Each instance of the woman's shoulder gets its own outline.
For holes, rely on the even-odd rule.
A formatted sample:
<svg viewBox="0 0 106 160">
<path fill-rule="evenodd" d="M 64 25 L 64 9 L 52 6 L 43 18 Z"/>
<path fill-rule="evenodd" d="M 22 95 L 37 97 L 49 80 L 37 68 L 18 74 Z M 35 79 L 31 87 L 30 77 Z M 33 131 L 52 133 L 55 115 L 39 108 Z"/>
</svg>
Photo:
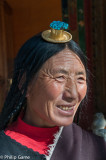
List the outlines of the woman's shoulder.
<svg viewBox="0 0 106 160">
<path fill-rule="evenodd" d="M 9 146 L 9 145 L 11 142 L 11 141 L 8 137 L 4 132 L 2 129 L 0 132 L 0 144 L 1 148 L 0 149 L 0 153 L 3 153 L 5 149 L 6 150 L 7 150 Z"/>
<path fill-rule="evenodd" d="M 4 158 L 6 154 L 7 156 L 8 154 L 8 158 L 9 160 L 9 156 L 11 159 L 13 158 L 13 160 L 15 156 L 15 158 L 16 159 L 36 159 L 34 158 L 41 160 L 42 158 L 42 160 L 44 159 L 45 160 L 45 158 L 43 154 L 42 155 L 37 152 L 35 152 L 31 149 L 26 147 L 27 146 L 24 146 L 12 139 L 7 135 L 6 135 L 4 131 L 2 131 L 4 130 L 0 131 L 0 147 L 1 145 L 0 150 L 0 156 L 1 154 Z M 12 157 L 11 156 L 14 155 L 14 157 Z"/>
<path fill-rule="evenodd" d="M 0 144 L 3 143 L 7 142 L 7 136 L 4 132 L 4 130 L 1 130 L 0 133 Z"/>
<path fill-rule="evenodd" d="M 68 160 L 70 156 L 73 159 L 82 159 L 98 160 L 102 160 L 106 159 L 106 144 L 105 140 L 101 137 L 94 135 L 94 134 L 84 130 L 79 126 L 73 123 L 73 124 L 64 127 L 62 132 L 56 149 L 60 150 L 61 150 L 61 153 L 66 156 L 67 151 L 68 153 L 67 158 Z M 59 149 L 58 148 L 59 146 Z"/>
<path fill-rule="evenodd" d="M 5 147 L 5 149 L 10 146 L 11 146 L 12 140 L 10 137 L 5 134 L 4 130 L 1 130 L 0 133 L 0 146 L 2 146 L 0 150 L 0 151 L 4 149 Z"/>
<path fill-rule="evenodd" d="M 73 124 L 74 133 L 76 129 L 76 131 L 79 131 L 81 138 L 83 148 L 84 146 L 87 147 L 88 145 L 88 150 L 92 151 L 93 150 L 98 151 L 102 150 L 101 151 L 106 154 L 106 142 L 104 138 L 96 135 L 96 134 L 93 133 L 85 130 L 83 129 L 79 126 L 75 124 Z"/>
<path fill-rule="evenodd" d="M 77 124 L 73 123 L 72 125 L 73 131 L 74 133 L 76 131 L 80 133 L 84 141 L 85 139 L 90 140 L 96 141 L 94 140 L 99 141 L 105 142 L 103 143 L 106 144 L 106 142 L 104 138 L 95 134 L 91 131 L 88 131 L 83 129 L 79 126 Z"/>
<path fill-rule="evenodd" d="M 102 148 L 104 152 L 104 149 L 106 153 L 106 142 L 103 137 L 98 136 L 91 132 L 87 131 L 83 129 L 79 126 L 76 124 L 74 123 L 69 126 L 65 127 L 64 126 L 63 134 L 65 135 L 69 135 L 67 136 L 71 138 L 69 139 L 68 137 L 68 143 L 70 140 L 70 144 L 73 140 L 73 144 L 75 143 L 79 144 L 78 143 L 82 145 L 83 149 L 84 148 L 88 147 L 91 151 L 93 149 L 97 150 L 95 149 L 99 150 L 99 149 L 101 150 Z"/>
</svg>

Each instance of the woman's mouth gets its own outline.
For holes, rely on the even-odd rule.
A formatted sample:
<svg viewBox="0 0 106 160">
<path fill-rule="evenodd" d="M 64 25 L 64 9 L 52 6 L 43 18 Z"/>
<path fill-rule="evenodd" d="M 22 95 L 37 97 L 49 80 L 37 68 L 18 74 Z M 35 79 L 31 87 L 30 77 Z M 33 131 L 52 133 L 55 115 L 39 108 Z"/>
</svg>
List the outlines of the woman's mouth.
<svg viewBox="0 0 106 160">
<path fill-rule="evenodd" d="M 62 115 L 63 116 L 73 116 L 75 111 L 76 104 L 74 105 L 57 105 L 58 113 Z"/>
<path fill-rule="evenodd" d="M 62 106 L 58 106 L 58 108 L 63 109 L 61 110 L 67 111 L 73 109 L 73 107 Z"/>
<path fill-rule="evenodd" d="M 57 107 L 64 111 L 69 111 L 74 109 L 75 107 L 75 105 L 71 106 L 67 105 L 69 106 L 65 105 L 58 105 Z"/>
</svg>

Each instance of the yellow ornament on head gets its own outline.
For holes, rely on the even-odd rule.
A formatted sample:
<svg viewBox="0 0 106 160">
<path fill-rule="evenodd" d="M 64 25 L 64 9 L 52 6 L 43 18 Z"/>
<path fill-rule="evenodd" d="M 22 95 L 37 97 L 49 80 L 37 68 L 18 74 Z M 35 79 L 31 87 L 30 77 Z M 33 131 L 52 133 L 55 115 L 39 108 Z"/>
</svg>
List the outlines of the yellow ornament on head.
<svg viewBox="0 0 106 160">
<path fill-rule="evenodd" d="M 68 24 L 60 21 L 53 21 L 50 25 L 51 29 L 49 30 L 43 31 L 42 34 L 42 38 L 47 41 L 49 42 L 56 43 L 64 43 L 70 41 L 72 39 L 72 35 L 68 32 L 64 31 L 64 29 L 68 29 Z"/>
</svg>

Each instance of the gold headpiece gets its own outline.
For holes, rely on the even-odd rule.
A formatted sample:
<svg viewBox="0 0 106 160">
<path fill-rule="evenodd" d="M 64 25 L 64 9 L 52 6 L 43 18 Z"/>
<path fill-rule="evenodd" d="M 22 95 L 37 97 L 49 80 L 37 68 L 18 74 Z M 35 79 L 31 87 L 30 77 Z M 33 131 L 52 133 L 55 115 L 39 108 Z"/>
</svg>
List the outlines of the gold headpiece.
<svg viewBox="0 0 106 160">
<path fill-rule="evenodd" d="M 68 24 L 60 21 L 53 21 L 50 25 L 51 29 L 49 30 L 43 31 L 42 34 L 42 38 L 47 41 L 49 42 L 56 43 L 64 43 L 70 41 L 72 39 L 72 35 L 68 32 L 67 32 L 63 30 L 68 28 Z"/>
</svg>

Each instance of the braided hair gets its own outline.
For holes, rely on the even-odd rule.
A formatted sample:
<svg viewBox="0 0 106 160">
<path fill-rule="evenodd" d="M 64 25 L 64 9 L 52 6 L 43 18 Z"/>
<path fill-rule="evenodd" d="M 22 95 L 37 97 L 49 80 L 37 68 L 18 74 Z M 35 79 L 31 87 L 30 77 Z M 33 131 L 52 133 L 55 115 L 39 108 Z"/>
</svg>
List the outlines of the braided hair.
<svg viewBox="0 0 106 160">
<path fill-rule="evenodd" d="M 11 84 L 10 90 L 5 101 L 4 106 L 1 113 L 0 118 L 0 129 L 5 129 L 12 118 L 12 121 L 15 121 L 17 118 L 23 106 L 26 106 L 26 94 L 28 85 L 30 82 L 40 69 L 44 63 L 46 61 L 55 54 L 65 49 L 66 47 L 73 51 L 74 53 L 78 55 L 85 67 L 87 73 L 86 60 L 85 56 L 79 46 L 72 40 L 70 42 L 64 43 L 58 44 L 60 43 L 53 44 L 55 43 L 50 43 L 45 41 L 41 38 L 41 34 L 38 34 L 30 39 L 23 45 L 19 51 L 19 52 L 15 59 L 13 75 L 12 82 L 12 86 Z"/>
</svg>

